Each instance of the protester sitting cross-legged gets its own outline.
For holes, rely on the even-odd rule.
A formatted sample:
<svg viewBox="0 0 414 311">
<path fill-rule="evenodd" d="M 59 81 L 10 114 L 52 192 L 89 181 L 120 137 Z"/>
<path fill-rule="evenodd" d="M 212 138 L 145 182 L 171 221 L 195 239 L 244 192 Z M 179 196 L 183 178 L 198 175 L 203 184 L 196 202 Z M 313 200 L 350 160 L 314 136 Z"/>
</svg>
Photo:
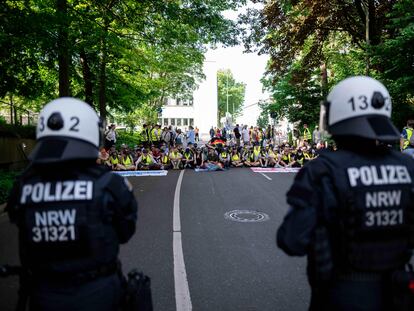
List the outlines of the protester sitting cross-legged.
<svg viewBox="0 0 414 311">
<path fill-rule="evenodd" d="M 206 163 L 207 162 L 208 164 L 212 164 L 217 166 L 221 168 L 224 166 L 219 162 L 219 158 L 215 149 L 209 149 L 207 159 Z"/>
<path fill-rule="evenodd" d="M 140 157 L 137 161 L 136 164 L 136 169 L 139 170 L 150 170 L 159 169 L 160 167 L 160 165 L 156 163 L 154 159 L 150 153 L 149 153 L 148 149 L 144 148 Z"/>
<path fill-rule="evenodd" d="M 109 158 L 109 154 L 104 147 L 102 147 L 99 152 L 98 159 L 97 158 L 96 163 L 102 165 L 106 166 L 110 166 Z"/>
<path fill-rule="evenodd" d="M 120 164 L 120 159 L 118 153 L 115 149 L 114 149 L 110 151 L 109 161 L 111 166 L 112 171 L 113 170 L 121 170 L 122 168 Z"/>
<path fill-rule="evenodd" d="M 263 166 L 263 162 L 262 157 L 260 144 L 256 142 L 254 145 L 253 149 L 250 154 L 249 157 L 250 158 L 246 161 L 246 165 L 248 166 L 255 167 Z"/>
<path fill-rule="evenodd" d="M 200 168 L 204 166 L 204 155 L 201 148 L 200 147 L 196 147 L 198 148 L 195 148 L 195 152 L 194 156 L 195 164 L 196 168 Z"/>
<path fill-rule="evenodd" d="M 160 159 L 161 169 L 163 170 L 167 170 L 171 168 L 171 162 L 168 154 L 165 149 L 161 149 L 161 154 Z"/>
<path fill-rule="evenodd" d="M 187 147 L 183 153 L 182 156 L 182 167 L 185 168 L 194 168 L 194 157 L 193 153 L 189 147 Z"/>
<path fill-rule="evenodd" d="M 135 170 L 135 166 L 133 160 L 133 158 L 129 149 L 130 148 L 125 148 L 123 152 L 120 157 L 121 166 L 120 164 L 121 171 L 122 170 Z"/>
<path fill-rule="evenodd" d="M 278 156 L 277 155 L 274 151 L 273 149 L 273 145 L 270 144 L 267 149 L 266 154 L 265 167 L 273 167 L 276 165 Z"/>
<path fill-rule="evenodd" d="M 218 150 L 219 156 L 219 161 L 223 166 L 225 168 L 229 168 L 230 166 L 230 155 L 226 148 L 227 147 L 224 147 Z"/>
<path fill-rule="evenodd" d="M 295 168 L 299 168 L 303 166 L 305 159 L 305 157 L 301 148 L 299 148 L 293 155 L 291 158 L 291 161 L 290 166 Z"/>
<path fill-rule="evenodd" d="M 177 170 L 181 168 L 181 162 L 182 154 L 178 151 L 177 147 L 172 147 L 171 151 L 169 154 L 170 159 L 171 163 L 173 169 Z"/>
<path fill-rule="evenodd" d="M 232 150 L 231 157 L 231 165 L 234 167 L 241 167 L 243 166 L 243 162 L 242 162 L 240 154 L 238 152 L 237 148 L 233 148 Z"/>
<path fill-rule="evenodd" d="M 278 167 L 285 167 L 283 168 L 289 167 L 291 155 L 290 157 L 290 150 L 288 145 L 285 145 L 285 146 L 281 151 L 278 163 L 277 164 Z"/>
</svg>

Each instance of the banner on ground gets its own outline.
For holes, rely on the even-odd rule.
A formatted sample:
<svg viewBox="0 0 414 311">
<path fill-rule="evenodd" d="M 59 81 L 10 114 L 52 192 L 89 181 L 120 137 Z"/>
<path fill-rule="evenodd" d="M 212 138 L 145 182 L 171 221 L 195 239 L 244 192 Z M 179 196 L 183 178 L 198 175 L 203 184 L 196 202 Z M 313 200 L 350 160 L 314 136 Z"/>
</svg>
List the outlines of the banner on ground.
<svg viewBox="0 0 414 311">
<path fill-rule="evenodd" d="M 166 176 L 168 172 L 165 170 L 155 170 L 151 171 L 114 171 L 114 173 L 118 174 L 125 177 L 129 177 L 134 176 L 134 177 L 151 176 Z"/>
<path fill-rule="evenodd" d="M 296 173 L 301 169 L 299 168 L 266 168 L 254 167 L 256 168 L 251 168 L 253 172 L 260 173 Z"/>
</svg>

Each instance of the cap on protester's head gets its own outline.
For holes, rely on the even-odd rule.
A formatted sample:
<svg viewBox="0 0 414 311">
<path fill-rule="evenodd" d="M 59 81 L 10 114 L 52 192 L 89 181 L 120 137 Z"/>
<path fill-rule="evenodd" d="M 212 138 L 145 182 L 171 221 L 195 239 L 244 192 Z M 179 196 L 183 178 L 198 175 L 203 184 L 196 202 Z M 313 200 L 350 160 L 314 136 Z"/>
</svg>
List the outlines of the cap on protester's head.
<svg viewBox="0 0 414 311">
<path fill-rule="evenodd" d="M 329 94 L 321 112 L 322 129 L 326 128 L 331 135 L 339 137 L 344 136 L 354 136 L 382 141 L 394 141 L 399 139 L 399 132 L 390 120 L 392 109 L 391 99 L 388 91 L 382 83 L 370 77 L 364 76 L 354 76 L 346 79 L 337 84 Z"/>
<path fill-rule="evenodd" d="M 102 139 L 102 124 L 98 116 L 91 106 L 78 99 L 67 97 L 63 97 L 52 101 L 43 107 L 39 115 L 36 131 L 36 135 L 37 143 L 29 158 L 34 163 L 51 163 L 71 160 L 88 159 L 96 159 L 98 156 L 100 143 Z"/>
</svg>

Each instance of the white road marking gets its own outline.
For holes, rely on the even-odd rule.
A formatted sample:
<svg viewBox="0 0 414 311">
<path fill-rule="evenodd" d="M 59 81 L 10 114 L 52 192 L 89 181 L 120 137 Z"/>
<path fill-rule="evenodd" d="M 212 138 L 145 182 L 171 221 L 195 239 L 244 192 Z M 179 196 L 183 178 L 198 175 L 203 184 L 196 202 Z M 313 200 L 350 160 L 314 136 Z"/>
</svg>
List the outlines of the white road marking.
<svg viewBox="0 0 414 311">
<path fill-rule="evenodd" d="M 266 179 L 271 180 L 273 179 L 269 177 L 263 173 L 258 173 L 260 174 L 266 178 Z"/>
<path fill-rule="evenodd" d="M 175 297 L 176 303 L 176 311 L 192 311 L 192 306 L 188 283 L 185 266 L 182 244 L 182 239 L 180 215 L 180 193 L 183 176 L 185 171 L 183 169 L 179 176 L 176 187 L 175 192 L 174 200 L 173 219 L 173 246 L 174 268 Z"/>
</svg>

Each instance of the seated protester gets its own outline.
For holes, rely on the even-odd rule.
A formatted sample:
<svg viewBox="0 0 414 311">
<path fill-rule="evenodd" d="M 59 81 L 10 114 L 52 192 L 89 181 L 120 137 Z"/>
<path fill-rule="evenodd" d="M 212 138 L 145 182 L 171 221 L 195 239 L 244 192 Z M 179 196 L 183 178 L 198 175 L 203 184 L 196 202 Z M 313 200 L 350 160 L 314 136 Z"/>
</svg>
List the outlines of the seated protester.
<svg viewBox="0 0 414 311">
<path fill-rule="evenodd" d="M 296 152 L 297 153 L 292 154 L 291 157 L 290 163 L 290 167 L 299 168 L 303 166 L 305 158 L 301 149 L 300 147 Z"/>
<path fill-rule="evenodd" d="M 241 158 L 238 152 L 237 148 L 233 148 L 232 151 L 230 161 L 231 159 L 231 165 L 234 167 L 242 167 L 243 165 L 242 159 Z"/>
<path fill-rule="evenodd" d="M 141 150 L 142 152 L 142 147 L 136 146 L 135 145 L 135 150 L 133 156 L 133 163 L 136 163 L 138 159 L 141 155 L 142 154 Z"/>
<path fill-rule="evenodd" d="M 311 150 L 310 152 L 310 148 L 308 149 L 303 150 L 304 160 L 304 164 L 310 161 L 310 159 L 311 161 L 313 156 Z"/>
<path fill-rule="evenodd" d="M 254 167 L 264 166 L 262 165 L 264 164 L 263 162 L 260 145 L 257 143 L 255 143 L 253 149 L 250 154 L 249 159 L 249 160 L 245 162 L 247 166 Z"/>
<path fill-rule="evenodd" d="M 250 153 L 251 152 L 250 147 L 249 145 L 244 145 L 242 149 L 239 153 L 241 156 L 241 160 L 244 162 L 249 161 Z"/>
<path fill-rule="evenodd" d="M 109 161 L 109 154 L 104 147 L 102 147 L 99 152 L 98 158 L 96 162 L 97 164 L 107 166 L 111 166 L 111 165 Z"/>
<path fill-rule="evenodd" d="M 198 146 L 195 150 L 194 158 L 195 166 L 196 168 L 200 168 L 204 166 L 204 155 L 202 149 L 199 147 Z"/>
<path fill-rule="evenodd" d="M 136 169 L 139 170 L 152 170 L 159 169 L 160 167 L 160 165 L 156 163 L 154 159 L 150 153 L 149 153 L 148 149 L 144 148 L 140 157 L 137 161 L 136 164 Z"/>
<path fill-rule="evenodd" d="M 109 159 L 110 166 L 112 170 L 121 170 L 121 168 L 119 156 L 117 151 L 115 150 L 110 154 Z"/>
<path fill-rule="evenodd" d="M 280 154 L 279 159 L 276 166 L 281 167 L 289 167 L 290 161 L 290 153 L 289 146 L 287 145 L 285 145 Z"/>
<path fill-rule="evenodd" d="M 207 155 L 207 160 L 204 162 L 216 165 L 222 167 L 222 165 L 219 161 L 219 158 L 215 149 L 209 149 L 208 156 Z"/>
<path fill-rule="evenodd" d="M 135 166 L 133 160 L 133 159 L 128 148 L 126 148 L 120 157 L 120 166 L 121 170 L 135 170 Z"/>
<path fill-rule="evenodd" d="M 193 153 L 189 147 L 187 147 L 183 153 L 182 160 L 182 166 L 184 169 L 187 168 L 194 168 L 194 157 Z"/>
<path fill-rule="evenodd" d="M 169 157 L 171 162 L 172 168 L 176 170 L 180 169 L 181 164 L 182 154 L 178 151 L 177 147 L 172 147 L 172 149 L 170 153 L 169 152 Z"/>
<path fill-rule="evenodd" d="M 157 148 L 159 147 L 154 146 L 153 144 L 151 147 L 151 152 L 153 159 L 154 157 L 155 162 L 159 163 L 160 157 L 161 156 L 160 149 Z"/>
<path fill-rule="evenodd" d="M 171 162 L 168 154 L 165 149 L 161 149 L 160 154 L 160 161 L 159 161 L 161 165 L 161 169 L 163 170 L 167 170 L 171 168 Z"/>
<path fill-rule="evenodd" d="M 128 147 L 126 144 L 121 144 L 119 155 L 120 154 L 121 156 Z"/>
<path fill-rule="evenodd" d="M 230 159 L 230 155 L 226 148 L 222 148 L 220 149 L 219 150 L 219 161 L 223 166 L 225 168 L 229 168 L 230 166 L 231 161 Z"/>
<path fill-rule="evenodd" d="M 274 152 L 273 147 L 274 146 L 270 144 L 267 149 L 265 157 L 265 167 L 275 167 L 276 164 L 278 159 L 278 155 Z"/>
</svg>

